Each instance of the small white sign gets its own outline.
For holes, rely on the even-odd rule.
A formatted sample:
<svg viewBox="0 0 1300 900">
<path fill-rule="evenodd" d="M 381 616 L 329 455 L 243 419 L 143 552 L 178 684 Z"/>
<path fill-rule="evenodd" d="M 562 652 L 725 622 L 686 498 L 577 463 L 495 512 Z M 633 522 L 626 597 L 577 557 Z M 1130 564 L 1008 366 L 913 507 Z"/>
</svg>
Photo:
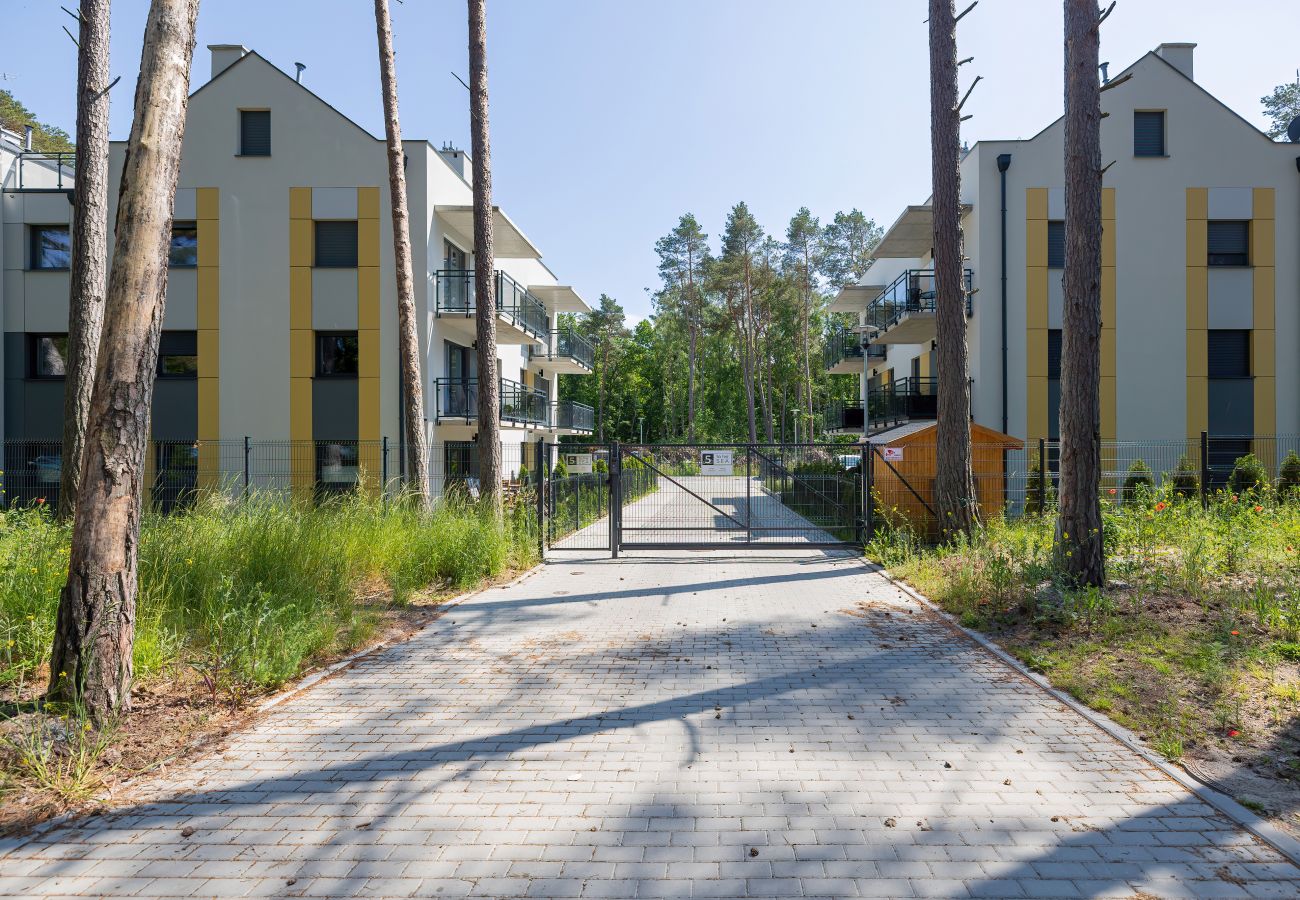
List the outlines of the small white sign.
<svg viewBox="0 0 1300 900">
<path fill-rule="evenodd" d="M 701 451 L 701 475 L 732 475 L 734 463 L 732 450 Z"/>
<path fill-rule="evenodd" d="M 569 474 L 593 474 L 593 454 L 589 453 L 564 453 L 563 458 L 566 469 Z"/>
<path fill-rule="evenodd" d="M 902 461 L 904 458 L 904 448 L 900 447 L 885 447 L 883 450 L 883 459 L 887 461 Z"/>
</svg>

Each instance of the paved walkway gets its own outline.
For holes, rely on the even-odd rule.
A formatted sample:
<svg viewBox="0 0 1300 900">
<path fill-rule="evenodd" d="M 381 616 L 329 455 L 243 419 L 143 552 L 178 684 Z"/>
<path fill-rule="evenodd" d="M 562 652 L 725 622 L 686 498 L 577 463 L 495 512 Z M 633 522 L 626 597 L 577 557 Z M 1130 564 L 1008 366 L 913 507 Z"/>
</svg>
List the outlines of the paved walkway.
<svg viewBox="0 0 1300 900">
<path fill-rule="evenodd" d="M 969 896 L 1300 897 L 1300 872 L 1112 739 L 909 602 L 857 560 L 808 551 L 738 555 L 719 552 L 555 561 L 532 577 L 459 604 L 414 641 L 371 658 L 276 708 L 221 754 L 200 761 L 160 789 L 160 799 L 22 842 L 0 843 L 0 893 L 23 896 L 115 896 L 516 897 Z"/>
</svg>

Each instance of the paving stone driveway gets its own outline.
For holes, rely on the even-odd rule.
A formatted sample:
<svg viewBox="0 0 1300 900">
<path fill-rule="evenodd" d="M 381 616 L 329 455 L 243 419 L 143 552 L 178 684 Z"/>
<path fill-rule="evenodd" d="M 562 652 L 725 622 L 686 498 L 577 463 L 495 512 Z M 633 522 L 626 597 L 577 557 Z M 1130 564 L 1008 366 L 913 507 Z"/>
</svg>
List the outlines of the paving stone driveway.
<svg viewBox="0 0 1300 900">
<path fill-rule="evenodd" d="M 259 724 L 160 788 L 159 799 L 24 841 L 0 842 L 0 893 L 24 896 L 571 897 L 938 896 L 1300 897 L 1300 871 L 1087 722 L 913 605 L 858 560 L 807 551 L 743 556 L 716 552 L 559 560 L 519 583 L 470 598 L 412 642 L 373 657 L 273 710 Z"/>
</svg>

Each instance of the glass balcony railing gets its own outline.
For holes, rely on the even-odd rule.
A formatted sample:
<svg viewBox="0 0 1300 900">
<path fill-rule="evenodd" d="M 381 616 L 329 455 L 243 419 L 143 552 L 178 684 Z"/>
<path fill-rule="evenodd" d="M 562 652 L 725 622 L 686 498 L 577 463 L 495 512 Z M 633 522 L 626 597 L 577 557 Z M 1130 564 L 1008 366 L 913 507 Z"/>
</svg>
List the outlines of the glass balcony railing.
<svg viewBox="0 0 1300 900">
<path fill-rule="evenodd" d="M 551 407 L 549 397 L 547 393 L 507 379 L 499 379 L 499 416 L 502 423 L 549 426 Z M 462 419 L 468 423 L 475 420 L 478 414 L 478 378 L 463 379 L 438 379 L 435 384 L 436 400 L 436 415 L 439 420 L 450 419 Z"/>
<path fill-rule="evenodd" d="M 586 432 L 594 432 L 595 422 L 595 411 L 591 406 L 574 401 L 565 400 L 556 402 L 552 424 L 556 429 Z"/>
<path fill-rule="evenodd" d="M 499 269 L 495 274 L 495 299 L 498 317 L 534 337 L 549 342 L 549 315 L 543 303 L 519 283 Z M 441 316 L 454 316 L 469 317 L 475 314 L 475 273 L 471 270 L 439 270 L 436 274 L 436 315 Z"/>
<path fill-rule="evenodd" d="M 589 369 L 594 369 L 594 350 L 590 342 L 572 326 L 563 326 L 554 332 L 552 342 L 552 358 L 570 359 Z"/>
<path fill-rule="evenodd" d="M 906 270 L 880 294 L 869 306 L 867 312 L 867 323 L 879 331 L 885 331 L 897 324 L 904 316 L 914 313 L 934 312 L 937 295 L 934 270 Z M 973 278 L 972 270 L 964 269 L 963 287 L 967 316 L 972 313 L 971 295 Z"/>
<path fill-rule="evenodd" d="M 863 432 L 865 425 L 864 403 L 860 400 L 833 400 L 825 407 L 823 413 L 824 429 L 828 432 Z"/>
<path fill-rule="evenodd" d="M 862 335 L 845 329 L 840 329 L 829 335 L 824 350 L 824 363 L 825 369 L 830 370 L 847 360 L 862 360 L 865 352 L 862 343 Z"/>
</svg>

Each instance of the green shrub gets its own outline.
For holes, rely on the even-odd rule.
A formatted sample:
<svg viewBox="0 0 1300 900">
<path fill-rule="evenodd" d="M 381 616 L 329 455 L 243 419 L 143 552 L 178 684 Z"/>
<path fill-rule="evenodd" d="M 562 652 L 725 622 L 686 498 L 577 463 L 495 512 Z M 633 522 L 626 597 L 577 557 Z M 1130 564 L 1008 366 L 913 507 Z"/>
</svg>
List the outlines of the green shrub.
<svg viewBox="0 0 1300 900">
<path fill-rule="evenodd" d="M 1173 489 L 1178 496 L 1185 498 L 1190 498 L 1198 495 L 1200 488 L 1200 481 L 1199 476 L 1190 459 L 1187 455 L 1182 455 L 1179 459 L 1172 477 Z"/>
<path fill-rule="evenodd" d="M 607 461 L 604 459 L 596 459 L 593 464 L 593 472 L 598 473 L 608 473 L 609 470 Z"/>
<path fill-rule="evenodd" d="M 567 467 L 564 461 L 563 454 L 560 454 L 558 459 L 552 471 L 552 477 L 558 479 L 568 477 Z"/>
<path fill-rule="evenodd" d="M 1270 484 L 1267 471 L 1263 465 L 1253 453 L 1249 453 L 1236 460 L 1231 474 L 1228 481 L 1228 487 L 1232 493 L 1240 495 L 1256 495 L 1265 492 Z"/>
<path fill-rule="evenodd" d="M 1132 502 L 1150 495 L 1155 490 L 1155 482 L 1152 472 L 1143 459 L 1136 459 L 1130 466 L 1123 485 L 1122 495 L 1125 502 Z"/>
<path fill-rule="evenodd" d="M 1285 500 L 1300 496 L 1300 456 L 1293 450 L 1288 452 L 1281 465 L 1278 487 L 1279 498 Z"/>
</svg>

